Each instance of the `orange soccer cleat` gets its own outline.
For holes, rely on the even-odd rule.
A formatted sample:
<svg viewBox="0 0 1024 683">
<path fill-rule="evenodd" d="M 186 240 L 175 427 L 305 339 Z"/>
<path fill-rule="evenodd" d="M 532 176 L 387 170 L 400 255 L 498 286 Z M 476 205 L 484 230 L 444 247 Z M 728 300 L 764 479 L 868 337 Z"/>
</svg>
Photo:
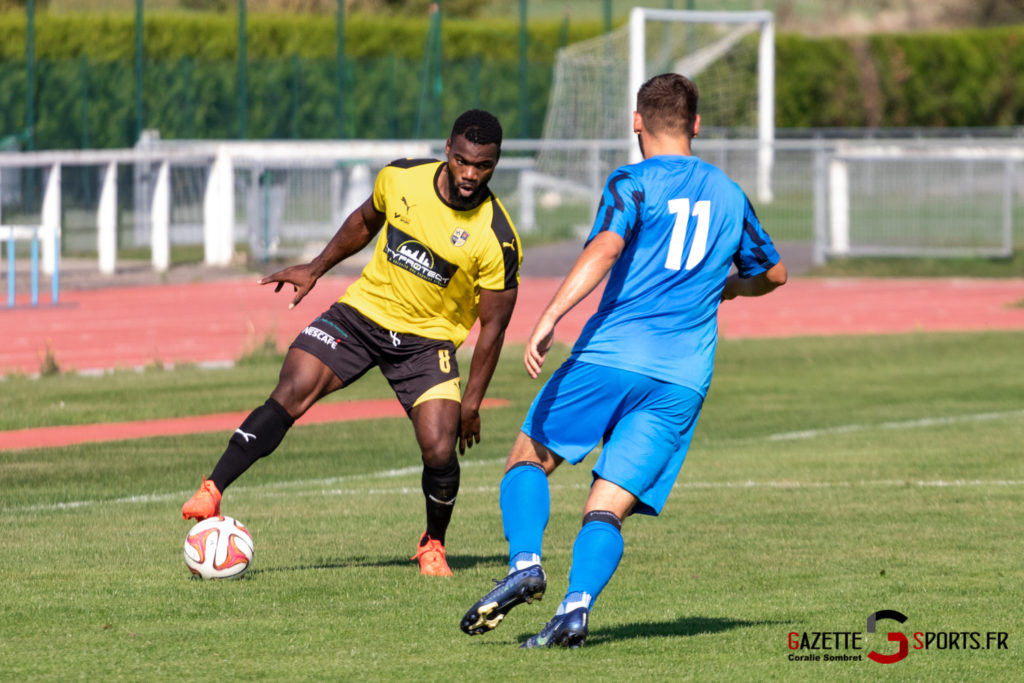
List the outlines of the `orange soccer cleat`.
<svg viewBox="0 0 1024 683">
<path fill-rule="evenodd" d="M 222 495 L 213 482 L 204 478 L 203 482 L 196 493 L 183 505 L 182 510 L 183 519 L 193 519 L 200 521 L 220 515 L 220 504 Z"/>
<path fill-rule="evenodd" d="M 417 551 L 411 559 L 419 561 L 421 575 L 430 576 L 451 576 L 452 572 L 446 560 L 445 548 L 441 542 L 429 537 L 425 531 L 421 537 Z"/>
</svg>

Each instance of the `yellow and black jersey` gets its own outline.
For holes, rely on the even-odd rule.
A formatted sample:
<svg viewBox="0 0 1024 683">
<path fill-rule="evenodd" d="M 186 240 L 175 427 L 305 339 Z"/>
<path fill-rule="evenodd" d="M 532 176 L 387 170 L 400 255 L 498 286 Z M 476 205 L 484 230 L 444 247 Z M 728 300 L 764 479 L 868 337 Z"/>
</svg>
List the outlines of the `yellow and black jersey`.
<svg viewBox="0 0 1024 683">
<path fill-rule="evenodd" d="M 463 211 L 452 208 L 437 194 L 437 179 L 445 163 L 430 159 L 394 161 L 379 172 L 374 187 L 373 204 L 386 218 L 369 262 L 356 282 L 351 285 L 339 301 L 351 306 L 381 326 L 396 332 L 413 334 L 432 339 L 451 340 L 457 347 L 465 340 L 478 315 L 479 291 L 483 289 L 501 291 L 517 287 L 522 254 L 519 238 L 505 209 L 492 193 L 474 209 Z"/>
</svg>

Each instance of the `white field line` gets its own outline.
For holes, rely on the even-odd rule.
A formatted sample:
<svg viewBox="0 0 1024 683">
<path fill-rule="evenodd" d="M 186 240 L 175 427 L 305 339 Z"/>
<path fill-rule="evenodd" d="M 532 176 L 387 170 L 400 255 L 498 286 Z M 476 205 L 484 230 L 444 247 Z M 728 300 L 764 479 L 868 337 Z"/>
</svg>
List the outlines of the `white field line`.
<svg viewBox="0 0 1024 683">
<path fill-rule="evenodd" d="M 298 494 L 289 492 L 273 493 L 279 489 L 305 489 L 322 487 L 357 481 L 388 479 L 421 474 L 423 466 L 415 466 L 369 473 L 339 476 L 319 479 L 275 482 L 261 485 L 242 485 L 232 486 L 231 491 L 255 493 L 257 497 L 293 496 Z M 0 513 L 7 513 L 74 510 L 98 505 L 163 503 L 169 501 L 185 501 L 195 491 L 189 489 L 170 493 L 143 494 L 106 500 L 87 500 L 20 506 L 12 506 L 0 508 Z M 504 463 L 504 458 L 485 461 L 464 461 L 460 463 L 462 468 Z M 366 489 L 352 489 L 361 491 L 365 494 Z M 422 495 L 421 489 L 414 489 Z"/>
<path fill-rule="evenodd" d="M 857 424 L 818 429 L 773 434 L 766 438 L 770 441 L 808 439 L 820 436 L 858 432 L 873 429 L 898 430 L 979 422 L 1024 417 L 1024 410 L 1002 412 L 982 413 L 968 415 L 927 418 L 912 420 L 878 423 L 880 424 Z"/>
<path fill-rule="evenodd" d="M 369 473 L 325 478 L 274 482 L 261 485 L 240 485 L 232 487 L 233 492 L 245 492 L 258 498 L 270 498 L 299 495 L 423 495 L 419 486 L 384 488 L 342 488 L 336 486 L 362 481 L 375 481 L 420 475 L 422 468 L 417 465 Z M 817 489 L 828 488 L 916 486 L 922 488 L 961 487 L 1007 487 L 1024 486 L 1024 480 L 1000 480 L 959 479 L 955 480 L 868 480 L 833 482 L 765 481 L 750 480 L 722 482 L 677 482 L 673 488 L 688 489 Z M 1024 410 L 941 417 L 863 425 L 850 425 L 769 435 L 763 440 L 772 441 L 804 439 L 876 429 L 908 429 L 1024 417 Z M 144 504 L 186 500 L 192 490 L 167 493 L 144 494 L 105 500 L 86 500 L 19 506 L 0 507 L 0 514 L 74 510 L 112 504 Z M 501 465 L 505 458 L 486 460 L 462 460 L 461 468 Z M 495 486 L 472 489 L 462 488 L 463 492 L 470 490 L 492 494 L 499 489 Z M 569 486 L 551 485 L 552 490 L 567 488 L 583 488 L 583 485 Z M 301 491 L 280 491 L 282 488 Z"/>
<path fill-rule="evenodd" d="M 882 479 L 874 480 L 805 482 L 788 480 L 753 480 L 714 482 L 677 482 L 673 488 L 691 490 L 734 489 L 803 489 L 807 490 L 830 489 L 908 487 L 926 488 L 1003 487 L 1024 487 L 1024 480 L 983 480 L 979 479 L 931 480 L 910 480 Z M 247 487 L 237 486 L 232 491 L 246 492 L 249 498 L 265 499 L 321 496 L 325 497 L 346 496 L 422 496 L 422 491 L 417 485 L 385 488 L 323 488 L 292 492 L 276 491 L 270 486 Z M 185 501 L 190 492 L 181 491 L 174 493 L 140 495 L 108 500 L 85 500 L 60 503 L 5 507 L 1 509 L 3 514 L 66 511 L 116 504 L 144 504 Z M 492 486 L 462 487 L 459 492 L 463 494 L 469 492 L 495 494 L 500 490 L 496 483 Z M 583 490 L 590 486 L 581 484 L 551 484 L 551 490 Z M 351 477 L 349 481 L 374 479 L 373 474 Z M 306 486 L 318 486 L 317 480 L 306 480 Z M 342 483 L 343 477 L 330 478 L 331 483 Z"/>
<path fill-rule="evenodd" d="M 760 481 L 754 480 L 719 482 L 677 482 L 672 488 L 695 490 L 720 489 L 802 489 L 903 487 L 910 486 L 921 488 L 991 487 L 1011 487 L 1024 486 L 1024 480 L 969 480 L 965 479 L 941 480 L 868 480 L 825 482 L 775 481 Z M 365 488 L 341 488 L 301 491 L 294 493 L 257 493 L 254 497 L 262 499 L 282 497 L 309 496 L 359 496 L 408 495 L 423 496 L 420 487 Z M 468 492 L 493 494 L 499 492 L 498 484 L 492 486 L 460 487 L 460 495 Z M 588 484 L 549 484 L 551 491 L 590 489 Z"/>
</svg>

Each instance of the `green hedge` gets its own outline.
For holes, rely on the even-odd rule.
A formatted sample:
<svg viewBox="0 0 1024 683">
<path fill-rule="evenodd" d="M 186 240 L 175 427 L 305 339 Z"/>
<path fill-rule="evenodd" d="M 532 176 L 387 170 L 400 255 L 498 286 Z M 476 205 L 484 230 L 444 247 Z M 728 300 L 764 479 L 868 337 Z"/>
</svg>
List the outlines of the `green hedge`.
<svg viewBox="0 0 1024 683">
<path fill-rule="evenodd" d="M 36 56 L 49 59 L 88 58 L 101 61 L 134 59 L 135 20 L 132 14 L 41 14 L 36 16 Z M 144 17 L 144 47 L 147 60 L 176 61 L 184 57 L 206 60 L 231 60 L 237 58 L 238 23 L 234 15 L 193 12 L 149 14 Z M 335 56 L 336 34 L 334 16 L 309 15 L 248 14 L 247 19 L 247 56 L 253 60 L 295 55 L 312 59 Z M 352 58 L 393 56 L 418 59 L 422 56 L 429 21 L 425 18 L 406 19 L 353 15 L 345 19 L 346 53 Z M 517 21 L 452 19 L 442 21 L 444 58 L 460 59 L 476 55 L 498 60 L 518 60 L 519 30 Z M 0 13 L 0 60 L 24 60 L 26 21 L 22 13 Z M 533 21 L 528 27 L 531 60 L 550 63 L 559 45 L 560 22 Z M 603 30 L 603 22 L 577 21 L 570 23 L 568 40 L 574 42 L 595 36 Z"/>
<path fill-rule="evenodd" d="M 777 63 L 777 123 L 782 127 L 878 126 L 895 127 L 959 127 L 1021 125 L 1024 121 L 1024 26 L 980 29 L 938 34 L 884 34 L 863 38 L 837 38 L 811 39 L 788 35 L 778 37 L 776 47 Z"/>
<path fill-rule="evenodd" d="M 560 22 L 530 22 L 526 122 L 522 118 L 518 70 L 519 39 L 517 22 L 444 19 L 444 94 L 439 106 L 424 107 L 421 92 L 422 55 L 428 28 L 427 19 L 405 20 L 354 15 L 346 19 L 347 87 L 339 90 L 333 17 L 249 15 L 247 48 L 249 101 L 246 132 L 249 138 L 444 137 L 446 123 L 468 105 L 489 108 L 501 118 L 509 137 L 540 136 L 548 100 L 554 55 L 559 45 Z M 776 49 L 776 124 L 782 128 L 872 126 L 998 126 L 1024 123 L 1024 26 L 948 33 L 813 39 L 779 34 Z M 37 86 L 35 144 L 36 148 L 129 147 L 135 140 L 134 17 L 130 15 L 43 15 L 36 20 Z M 145 26 L 145 124 L 168 138 L 229 138 L 238 136 L 237 23 L 233 15 L 175 13 L 147 15 Z M 23 129 L 25 118 L 25 17 L 20 14 L 0 14 L 0 137 Z M 574 22 L 570 27 L 570 43 L 599 34 L 602 22 Z M 747 107 L 737 106 L 733 121 L 705 121 L 705 126 L 749 125 Z M 705 82 L 713 84 L 717 78 L 705 73 Z"/>
<path fill-rule="evenodd" d="M 943 126 L 1020 125 L 1024 122 L 1024 27 L 972 30 L 942 35 L 892 36 L 885 40 L 872 40 L 871 51 L 878 67 L 885 125 Z"/>
<path fill-rule="evenodd" d="M 519 39 L 517 22 L 445 19 L 443 23 L 444 94 L 440 112 L 426 120 L 420 102 L 420 84 L 428 25 L 427 19 L 404 20 L 356 15 L 346 18 L 346 49 L 350 87 L 339 96 L 334 17 L 257 15 L 247 18 L 248 100 L 246 135 L 251 138 L 406 137 L 444 137 L 444 124 L 469 105 L 491 108 L 501 119 L 510 137 L 520 137 L 524 128 L 518 80 Z M 134 65 L 134 17 L 130 15 L 41 15 L 36 20 L 37 89 L 35 148 L 121 147 L 133 144 L 135 137 Z M 240 129 L 236 83 L 238 26 L 235 16 L 198 13 L 170 13 L 147 16 L 145 23 L 145 91 L 143 95 L 146 127 L 159 129 L 165 138 L 236 138 Z M 18 14 L 0 14 L 0 136 L 22 129 L 25 119 L 25 16 Z M 554 55 L 559 46 L 561 22 L 532 22 L 529 28 L 526 131 L 534 138 L 541 134 Z M 590 38 L 602 30 L 602 22 L 575 22 L 569 29 L 569 42 Z"/>
<path fill-rule="evenodd" d="M 864 110 L 864 89 L 851 43 L 838 39 L 821 39 L 813 40 L 795 36 L 780 36 L 776 39 L 776 108 L 778 125 L 792 128 L 864 126 L 868 124 Z"/>
<path fill-rule="evenodd" d="M 444 94 L 437 113 L 431 100 L 420 106 L 421 61 L 394 57 L 358 59 L 350 63 L 350 82 L 358 84 L 339 98 L 336 60 L 295 58 L 249 60 L 246 136 L 253 139 L 396 138 L 444 138 L 453 119 L 467 107 L 491 109 L 502 121 L 507 137 L 518 137 L 522 122 L 518 85 L 509 88 L 508 73 L 517 74 L 518 63 L 472 59 L 444 63 Z M 131 147 L 135 140 L 134 66 L 130 60 L 94 62 L 83 58 L 38 61 L 35 139 L 36 149 Z M 173 62 L 152 62 L 145 65 L 146 87 L 143 100 L 146 127 L 158 129 L 164 139 L 237 138 L 239 128 L 236 62 L 183 59 Z M 0 131 L 18 132 L 25 121 L 25 64 L 0 61 Z M 551 75 L 550 64 L 531 64 L 527 98 L 530 136 L 540 136 Z"/>
</svg>

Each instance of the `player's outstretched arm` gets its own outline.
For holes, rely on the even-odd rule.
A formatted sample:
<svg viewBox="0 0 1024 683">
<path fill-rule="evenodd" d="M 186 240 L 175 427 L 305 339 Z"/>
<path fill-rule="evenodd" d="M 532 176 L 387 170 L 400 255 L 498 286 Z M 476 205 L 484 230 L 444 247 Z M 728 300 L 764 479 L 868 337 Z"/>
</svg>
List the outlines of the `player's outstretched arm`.
<svg viewBox="0 0 1024 683">
<path fill-rule="evenodd" d="M 594 290 L 607 274 L 621 253 L 625 243 L 621 236 L 611 231 L 604 231 L 593 238 L 578 258 L 551 301 L 539 318 L 527 344 L 523 363 L 531 377 L 535 379 L 539 376 L 547 354 L 552 345 L 555 325 L 568 312 Z"/>
<path fill-rule="evenodd" d="M 750 278 L 741 278 L 735 273 L 727 278 L 721 297 L 723 301 L 730 300 L 738 296 L 755 297 L 767 294 L 786 283 L 788 276 L 786 268 L 781 260 L 765 272 Z"/>
<path fill-rule="evenodd" d="M 286 282 L 293 285 L 295 294 L 289 306 L 291 308 L 298 304 L 312 289 L 318 279 L 341 261 L 362 249 L 378 233 L 384 222 L 384 214 L 375 210 L 372 195 L 345 219 L 339 229 L 321 252 L 309 263 L 291 266 L 260 279 L 259 284 L 263 285 L 276 282 L 275 293 L 280 291 Z"/>
<path fill-rule="evenodd" d="M 499 358 L 506 329 L 512 314 L 517 296 L 517 287 L 502 291 L 481 290 L 479 304 L 480 331 L 472 357 L 470 371 L 462 401 L 459 446 L 459 454 L 464 454 L 466 448 L 480 442 L 480 422 L 479 409 Z"/>
</svg>

